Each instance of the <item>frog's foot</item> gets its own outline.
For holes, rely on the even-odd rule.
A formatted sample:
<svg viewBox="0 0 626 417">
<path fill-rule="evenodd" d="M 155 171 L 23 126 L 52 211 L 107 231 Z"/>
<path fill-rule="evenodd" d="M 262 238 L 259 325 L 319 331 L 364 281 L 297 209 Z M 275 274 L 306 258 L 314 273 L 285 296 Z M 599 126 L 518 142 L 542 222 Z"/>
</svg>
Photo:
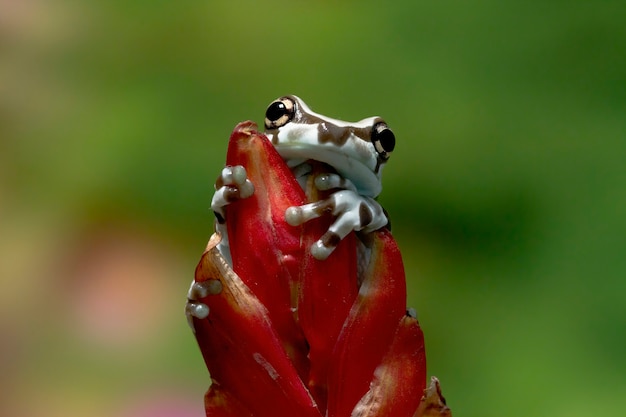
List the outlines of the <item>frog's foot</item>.
<svg viewBox="0 0 626 417">
<path fill-rule="evenodd" d="M 225 210 L 228 205 L 236 201 L 252 196 L 254 192 L 254 187 L 251 181 L 247 177 L 247 172 L 243 166 L 238 165 L 236 166 L 227 166 L 222 170 L 215 183 L 215 193 L 212 199 L 211 208 L 215 215 L 216 221 L 215 230 L 222 238 L 217 246 L 218 250 L 230 264 L 231 260 L 226 223 L 226 214 Z"/>
<path fill-rule="evenodd" d="M 381 205 L 372 198 L 363 196 L 352 190 L 341 190 L 334 193 L 327 199 L 299 206 L 293 206 L 286 209 L 285 218 L 287 223 L 293 226 L 298 226 L 309 220 L 319 217 L 326 213 L 331 213 L 337 217 L 323 236 L 311 246 L 311 253 L 317 260 L 324 260 L 329 256 L 344 237 L 353 231 L 361 231 L 368 233 L 385 226 L 389 222 Z"/>
<path fill-rule="evenodd" d="M 193 323 L 193 318 L 204 319 L 208 317 L 209 313 L 209 308 L 206 304 L 201 302 L 201 298 L 205 298 L 209 295 L 215 295 L 222 292 L 222 282 L 218 279 L 211 279 L 200 282 L 193 280 L 188 292 L 187 301 L 185 308 L 185 312 L 188 323 L 194 333 L 196 332 Z M 208 245 L 210 245 L 214 238 L 212 237 Z"/>
<path fill-rule="evenodd" d="M 225 207 L 235 201 L 250 197 L 254 192 L 254 186 L 248 178 L 245 168 L 240 165 L 236 166 L 227 166 L 222 170 L 215 183 L 215 187 L 216 191 L 212 199 L 211 208 L 215 214 L 217 220 L 219 224 L 225 223 Z"/>
</svg>

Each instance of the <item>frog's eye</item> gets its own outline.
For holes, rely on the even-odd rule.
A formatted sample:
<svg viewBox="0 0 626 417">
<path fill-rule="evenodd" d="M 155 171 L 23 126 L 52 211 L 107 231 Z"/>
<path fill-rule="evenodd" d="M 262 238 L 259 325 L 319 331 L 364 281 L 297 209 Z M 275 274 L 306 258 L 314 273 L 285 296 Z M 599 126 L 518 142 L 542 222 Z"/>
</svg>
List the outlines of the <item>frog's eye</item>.
<svg viewBox="0 0 626 417">
<path fill-rule="evenodd" d="M 385 122 L 379 122 L 374 125 L 371 136 L 371 140 L 380 158 L 385 161 L 388 159 L 395 146 L 395 136 L 391 130 L 387 126 Z"/>
<path fill-rule="evenodd" d="M 295 113 L 295 102 L 290 97 L 283 97 L 276 100 L 269 105 L 266 111 L 265 120 L 265 129 L 275 129 L 283 126 L 292 120 Z"/>
</svg>

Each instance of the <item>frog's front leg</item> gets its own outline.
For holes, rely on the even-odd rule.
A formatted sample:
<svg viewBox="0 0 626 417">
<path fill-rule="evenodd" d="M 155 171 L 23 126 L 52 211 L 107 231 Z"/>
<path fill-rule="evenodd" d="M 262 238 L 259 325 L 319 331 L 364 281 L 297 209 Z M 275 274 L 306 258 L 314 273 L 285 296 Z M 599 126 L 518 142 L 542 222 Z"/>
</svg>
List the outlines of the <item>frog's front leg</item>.
<svg viewBox="0 0 626 417">
<path fill-rule="evenodd" d="M 330 213 L 337 217 L 323 236 L 311 246 L 311 253 L 316 259 L 323 260 L 329 256 L 344 237 L 353 231 L 361 231 L 368 233 L 379 229 L 388 224 L 388 219 L 381 205 L 372 198 L 360 195 L 349 181 L 333 174 L 316 177 L 316 187 L 323 189 L 335 188 L 339 183 L 346 188 L 335 192 L 327 199 L 299 206 L 294 206 L 287 209 L 285 215 L 286 222 L 294 227 L 307 221 L 321 216 L 326 213 Z"/>
<path fill-rule="evenodd" d="M 226 213 L 226 207 L 230 204 L 238 200 L 250 197 L 254 192 L 254 187 L 251 181 L 247 177 L 246 169 L 240 165 L 235 166 L 227 166 L 223 168 L 215 183 L 215 192 L 212 199 L 211 208 L 214 213 L 216 218 L 215 231 L 220 234 L 221 240 L 217 246 L 221 254 L 230 262 L 231 259 L 226 222 L 227 218 Z"/>
</svg>

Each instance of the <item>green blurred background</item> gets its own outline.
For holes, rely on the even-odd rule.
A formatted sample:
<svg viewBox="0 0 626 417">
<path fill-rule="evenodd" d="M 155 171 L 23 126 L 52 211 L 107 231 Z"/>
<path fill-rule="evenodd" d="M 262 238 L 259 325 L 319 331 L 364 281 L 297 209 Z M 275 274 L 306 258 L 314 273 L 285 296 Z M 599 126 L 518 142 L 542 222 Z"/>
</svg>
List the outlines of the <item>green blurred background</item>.
<svg viewBox="0 0 626 417">
<path fill-rule="evenodd" d="M 209 207 L 213 182 L 224 161 L 228 135 L 236 122 L 250 118 L 262 124 L 266 104 L 282 94 L 297 93 L 319 112 L 351 121 L 378 113 L 396 132 L 397 147 L 385 171 L 382 201 L 393 219 L 394 233 L 403 251 L 409 283 L 409 305 L 417 308 L 426 336 L 430 374 L 438 375 L 455 416 L 560 416 L 622 415 L 626 414 L 626 3 L 537 1 L 340 2 L 90 1 L 0 0 L 0 305 L 0 413 L 4 416 L 201 416 L 208 375 L 183 313 L 187 287 L 213 225 Z"/>
</svg>

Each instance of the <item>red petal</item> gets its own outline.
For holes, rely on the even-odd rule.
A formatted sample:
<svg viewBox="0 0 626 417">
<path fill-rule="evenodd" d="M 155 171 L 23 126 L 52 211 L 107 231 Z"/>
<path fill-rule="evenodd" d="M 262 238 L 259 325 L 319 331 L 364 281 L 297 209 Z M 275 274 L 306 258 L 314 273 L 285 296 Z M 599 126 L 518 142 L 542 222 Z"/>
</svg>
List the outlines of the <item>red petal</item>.
<svg viewBox="0 0 626 417">
<path fill-rule="evenodd" d="M 333 218 L 329 215 L 304 223 L 303 244 L 306 249 L 301 270 L 298 307 L 298 318 L 310 347 L 309 356 L 311 367 L 308 382 L 308 386 L 320 409 L 325 410 L 327 399 L 327 382 L 331 356 L 339 334 L 358 293 L 356 247 L 356 236 L 352 232 L 342 240 L 332 254 L 325 260 L 321 261 L 314 258 L 309 250 L 310 246 L 326 232 Z M 313 169 L 306 191 L 308 201 L 315 201 L 326 198 L 328 193 L 318 193 L 313 183 L 316 175 L 333 171 L 326 165 L 312 161 Z"/>
<path fill-rule="evenodd" d="M 228 234 L 234 270 L 254 293 L 266 308 L 284 346 L 303 376 L 307 371 L 306 343 L 300 329 L 296 325 L 292 309 L 295 305 L 296 283 L 304 249 L 301 243 L 302 228 L 288 225 L 284 218 L 287 207 L 305 204 L 304 193 L 290 170 L 264 134 L 257 132 L 254 122 L 242 122 L 235 127 L 230 139 L 227 156 L 227 165 L 243 165 L 256 190 L 252 196 L 228 206 L 227 217 Z"/>
<path fill-rule="evenodd" d="M 234 397 L 226 391 L 222 389 L 218 384 L 212 384 L 205 396 L 205 409 L 207 417 L 253 417 L 252 413 L 248 410 Z"/>
<path fill-rule="evenodd" d="M 204 319 L 193 318 L 193 323 L 197 339 L 213 381 L 223 387 L 256 416 L 272 416 L 291 417 L 295 415 L 313 417 L 320 417 L 321 415 L 286 354 L 263 306 L 250 290 L 233 271 L 215 248 L 218 239 L 212 239 L 197 268 L 195 282 L 204 285 L 211 284 L 213 288 L 222 289 L 204 294 L 200 291 L 192 292 L 193 299 L 210 307 L 208 317 Z"/>
<path fill-rule="evenodd" d="M 388 230 L 382 229 L 371 234 L 372 241 L 370 262 L 359 291 L 359 295 L 341 332 L 330 365 L 328 388 L 328 417 L 349 416 L 357 403 L 368 390 L 375 370 L 392 342 L 399 320 L 405 315 L 406 291 L 404 269 L 400 253 L 396 243 Z"/>
<path fill-rule="evenodd" d="M 423 334 L 416 319 L 405 315 L 400 322 L 391 347 L 384 357 L 382 363 L 376 368 L 370 389 L 357 405 L 352 413 L 352 417 L 412 417 L 420 402 L 419 393 L 423 392 L 426 386 L 426 363 Z"/>
</svg>

